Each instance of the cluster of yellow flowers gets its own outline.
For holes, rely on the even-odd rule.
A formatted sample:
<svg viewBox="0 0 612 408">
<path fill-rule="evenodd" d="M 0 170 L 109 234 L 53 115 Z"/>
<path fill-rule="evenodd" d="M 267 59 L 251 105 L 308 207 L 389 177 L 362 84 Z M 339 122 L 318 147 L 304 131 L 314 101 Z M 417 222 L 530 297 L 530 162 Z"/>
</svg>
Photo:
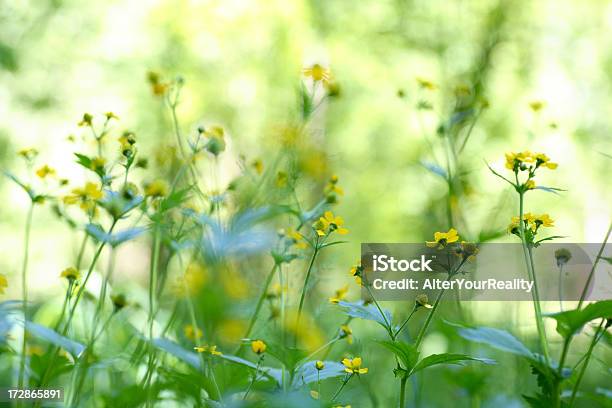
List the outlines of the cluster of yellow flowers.
<svg viewBox="0 0 612 408">
<path fill-rule="evenodd" d="M 558 164 L 550 161 L 550 159 L 545 153 L 535 153 L 528 151 L 521 152 L 505 153 L 506 161 L 505 167 L 516 172 L 529 170 L 530 174 L 538 168 L 543 167 L 553 170 L 557 168 Z"/>
<path fill-rule="evenodd" d="M 523 218 L 524 226 L 526 230 L 530 230 L 534 233 L 536 233 L 540 227 L 554 227 L 554 220 L 547 214 L 535 215 L 531 213 L 524 213 Z M 519 234 L 520 224 L 520 220 L 519 216 L 515 216 L 511 218 L 511 222 L 508 227 L 508 232 L 514 234 Z"/>
<path fill-rule="evenodd" d="M 206 353 L 210 354 L 214 356 L 219 356 L 223 354 L 221 353 L 223 352 L 217 351 L 217 346 L 215 345 L 209 345 L 205 344 L 203 345 L 194 347 L 194 350 L 199 353 Z"/>
</svg>

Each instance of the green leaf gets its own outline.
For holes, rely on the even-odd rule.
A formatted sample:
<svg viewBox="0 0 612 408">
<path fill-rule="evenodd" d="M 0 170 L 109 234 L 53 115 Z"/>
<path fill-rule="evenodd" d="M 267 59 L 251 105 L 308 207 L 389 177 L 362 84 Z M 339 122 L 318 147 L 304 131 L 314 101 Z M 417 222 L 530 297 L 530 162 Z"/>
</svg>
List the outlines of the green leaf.
<svg viewBox="0 0 612 408">
<path fill-rule="evenodd" d="M 405 342 L 399 341 L 378 341 L 376 342 L 389 350 L 395 354 L 398 358 L 404 365 L 404 370 L 411 371 L 416 364 L 419 356 L 418 350 L 411 344 Z"/>
<path fill-rule="evenodd" d="M 421 161 L 420 164 L 428 170 L 434 174 L 446 180 L 448 177 L 447 173 L 443 168 L 438 165 L 437 164 L 424 161 Z"/>
<path fill-rule="evenodd" d="M 491 359 L 483 358 L 472 357 L 464 354 L 443 353 L 441 354 L 433 354 L 426 357 L 418 362 L 411 371 L 410 375 L 426 368 L 434 365 L 445 364 L 456 364 L 461 365 L 465 362 L 470 361 L 475 361 L 490 365 L 492 364 L 496 364 L 496 361 Z"/>
<path fill-rule="evenodd" d="M 608 263 L 612 264 L 612 257 L 602 257 L 604 256 L 600 257 L 600 259 L 602 259 L 608 262 Z"/>
<path fill-rule="evenodd" d="M 568 191 L 566 190 L 557 188 L 542 186 L 536 186 L 535 189 L 540 190 L 541 190 L 559 195 L 559 193 L 557 192 L 564 191 Z"/>
<path fill-rule="evenodd" d="M 526 346 L 510 333 L 504 330 L 494 328 L 484 327 L 469 328 L 458 325 L 453 325 L 459 327 L 458 334 L 465 339 L 478 343 L 485 344 L 496 349 L 508 352 L 531 359 L 535 359 L 537 357 Z"/>
<path fill-rule="evenodd" d="M 516 188 L 516 185 L 512 182 L 503 176 L 498 173 L 485 161 L 485 163 L 489 169 L 492 173 L 510 184 Z"/>
<path fill-rule="evenodd" d="M 363 301 L 351 302 L 339 301 L 338 305 L 344 308 L 346 312 L 349 316 L 377 322 L 387 329 L 389 324 L 392 320 L 392 315 L 388 310 L 384 309 L 383 310 L 386 320 L 381 314 L 377 307 L 372 304 L 365 305 Z"/>
<path fill-rule="evenodd" d="M 554 319 L 555 319 L 557 323 L 556 330 L 564 339 L 574 335 L 581 330 L 584 325 L 590 321 L 600 318 L 612 318 L 612 300 L 605 300 L 590 304 L 582 309 L 570 310 L 558 313 L 546 315 Z"/>
<path fill-rule="evenodd" d="M 49 342 L 69 352 L 74 356 L 79 356 L 85 349 L 84 345 L 61 335 L 54 330 L 30 321 L 25 321 L 25 327 L 27 331 L 39 338 Z"/>
<path fill-rule="evenodd" d="M 132 228 L 112 234 L 109 234 L 102 229 L 99 225 L 95 224 L 88 224 L 85 229 L 87 233 L 95 239 L 100 242 L 105 242 L 115 247 L 125 242 L 133 239 L 137 237 L 143 233 L 147 229 L 143 227 L 138 227 Z"/>
<path fill-rule="evenodd" d="M 332 361 L 324 361 L 324 368 L 321 370 L 317 370 L 315 366 L 315 361 L 307 361 L 297 369 L 293 378 L 292 387 L 296 388 L 324 379 L 338 377 L 344 375 L 344 365 L 340 363 Z"/>
</svg>

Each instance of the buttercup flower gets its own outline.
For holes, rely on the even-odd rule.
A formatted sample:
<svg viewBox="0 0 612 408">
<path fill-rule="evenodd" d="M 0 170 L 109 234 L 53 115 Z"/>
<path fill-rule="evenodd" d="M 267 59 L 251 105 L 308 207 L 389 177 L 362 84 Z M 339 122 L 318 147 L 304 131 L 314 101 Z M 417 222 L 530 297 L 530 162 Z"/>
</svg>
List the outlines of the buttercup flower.
<svg viewBox="0 0 612 408">
<path fill-rule="evenodd" d="M 211 346 L 204 344 L 206 345 L 198 346 L 194 347 L 194 350 L 199 353 L 208 353 L 215 356 L 219 356 L 223 354 L 221 352 L 216 350 L 217 349 L 217 345 L 209 345 Z"/>
<path fill-rule="evenodd" d="M 198 328 L 191 325 L 186 325 L 184 328 L 184 336 L 190 340 L 196 340 L 202 337 L 203 333 L 201 329 Z"/>
<path fill-rule="evenodd" d="M 540 226 L 547 227 L 553 227 L 554 225 L 554 220 L 550 218 L 551 217 L 547 214 L 541 214 L 543 215 L 536 216 L 534 217 L 533 222 L 534 223 L 536 231 Z"/>
<path fill-rule="evenodd" d="M 346 372 L 350 374 L 364 374 L 368 373 L 368 368 L 361 368 L 362 360 L 360 357 L 356 357 L 352 359 L 347 358 L 343 359 L 342 362 L 345 367 L 345 372 Z"/>
<path fill-rule="evenodd" d="M 450 228 L 448 232 L 435 232 L 434 237 L 434 241 L 427 241 L 426 244 L 428 247 L 433 248 L 442 249 L 451 243 L 457 242 L 459 238 L 457 231 L 453 228 Z"/>
<path fill-rule="evenodd" d="M 68 279 L 68 281 L 72 282 L 76 280 L 80 279 L 80 273 L 76 268 L 72 267 L 68 267 L 62 271 L 60 276 L 64 278 Z"/>
<path fill-rule="evenodd" d="M 80 207 L 85 211 L 88 211 L 94 208 L 96 201 L 103 197 L 103 192 L 99 185 L 91 182 L 87 182 L 84 187 L 80 188 L 76 188 L 71 191 L 71 195 L 69 195 L 63 198 L 63 202 L 68 205 L 80 203 Z"/>
<path fill-rule="evenodd" d="M 122 135 L 118 140 L 120 144 L 120 150 L 122 155 L 126 157 L 131 157 L 134 153 L 136 140 L 134 135 L 132 132 L 126 131 Z"/>
<path fill-rule="evenodd" d="M 4 274 L 0 274 L 0 294 L 4 294 L 5 289 L 8 287 L 8 281 L 5 275 Z"/>
<path fill-rule="evenodd" d="M 308 245 L 301 234 L 293 229 L 289 229 L 286 233 L 287 238 L 292 242 L 292 246 L 296 248 L 297 249 L 304 249 L 308 247 Z"/>
<path fill-rule="evenodd" d="M 336 290 L 334 296 L 329 298 L 329 302 L 336 304 L 341 301 L 345 299 L 349 289 L 348 285 L 343 286 L 343 287 Z"/>
<path fill-rule="evenodd" d="M 538 167 L 543 166 L 553 170 L 557 168 L 559 164 L 550 161 L 550 158 L 543 153 L 535 153 L 534 157 L 536 161 L 536 167 Z"/>
<path fill-rule="evenodd" d="M 167 182 L 161 179 L 158 179 L 144 185 L 144 191 L 146 196 L 154 198 L 163 197 L 168 195 L 169 189 Z"/>
<path fill-rule="evenodd" d="M 311 78 L 315 82 L 323 81 L 325 82 L 329 82 L 331 75 L 331 71 L 318 64 L 315 64 L 310 67 L 303 69 L 303 76 Z"/>
<path fill-rule="evenodd" d="M 352 345 L 353 340 L 352 333 L 353 333 L 351 328 L 347 325 L 341 325 L 339 331 L 339 338 L 342 339 L 346 338 L 348 343 Z"/>
<path fill-rule="evenodd" d="M 41 178 L 43 179 L 49 176 L 55 175 L 55 170 L 47 165 L 44 165 L 37 170 L 36 171 L 36 175 Z"/>
<path fill-rule="evenodd" d="M 38 150 L 34 148 L 25 148 L 18 151 L 18 155 L 29 161 L 33 160 L 38 154 Z"/>
<path fill-rule="evenodd" d="M 114 113 L 110 111 L 104 114 L 107 120 L 116 119 L 114 120 L 119 120 L 119 117 Z"/>
<path fill-rule="evenodd" d="M 315 368 L 320 371 L 321 369 L 322 371 L 325 367 L 325 365 L 323 361 L 318 360 L 318 361 L 315 362 Z"/>
<path fill-rule="evenodd" d="M 356 283 L 360 286 L 362 286 L 362 278 L 363 268 L 360 263 L 359 263 L 355 265 L 350 269 L 350 273 L 355 279 Z"/>
<path fill-rule="evenodd" d="M 344 225 L 344 220 L 339 216 L 334 216 L 331 211 L 326 211 L 323 217 L 320 217 L 318 221 L 313 224 L 313 227 L 318 235 L 322 237 L 330 233 L 335 231 L 340 234 L 346 234 L 350 231 L 342 226 Z"/>
<path fill-rule="evenodd" d="M 267 345 L 261 340 L 255 340 L 251 342 L 251 348 L 253 352 L 259 355 L 265 352 L 267 347 Z"/>
</svg>

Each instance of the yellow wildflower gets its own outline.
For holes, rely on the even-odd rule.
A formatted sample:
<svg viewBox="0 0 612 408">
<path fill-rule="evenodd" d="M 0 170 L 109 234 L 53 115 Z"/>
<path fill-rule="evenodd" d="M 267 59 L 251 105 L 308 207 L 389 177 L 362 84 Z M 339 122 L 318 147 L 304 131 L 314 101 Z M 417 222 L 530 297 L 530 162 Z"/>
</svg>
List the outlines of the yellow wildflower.
<svg viewBox="0 0 612 408">
<path fill-rule="evenodd" d="M 324 369 L 325 367 L 325 365 L 323 361 L 319 360 L 315 362 L 315 368 L 320 371 Z"/>
<path fill-rule="evenodd" d="M 541 214 L 543 215 L 535 216 L 533 220 L 533 224 L 538 228 L 539 226 L 548 227 L 553 227 L 554 225 L 554 220 L 547 214 Z"/>
<path fill-rule="evenodd" d="M 165 83 L 161 81 L 161 76 L 158 72 L 151 71 L 147 73 L 147 78 L 151 86 L 152 91 L 154 95 L 159 96 L 163 96 L 169 88 L 169 84 Z"/>
<path fill-rule="evenodd" d="M 297 249 L 304 249 L 308 247 L 308 245 L 305 241 L 303 237 L 300 233 L 293 229 L 291 229 L 286 232 L 286 236 L 291 240 L 292 244 L 292 246 L 296 248 Z"/>
<path fill-rule="evenodd" d="M 99 185 L 95 183 L 91 182 L 87 182 L 84 187 L 80 188 L 76 188 L 71 191 L 71 195 L 65 196 L 63 200 L 65 204 L 70 205 L 80 203 L 80 207 L 85 211 L 88 211 L 95 207 L 96 200 L 103 198 L 103 192 Z"/>
<path fill-rule="evenodd" d="M 437 87 L 434 83 L 428 80 L 423 78 L 417 77 L 416 80 L 420 88 L 430 90 L 435 90 Z"/>
<path fill-rule="evenodd" d="M 55 173 L 56 173 L 54 169 L 45 164 L 37 170 L 36 171 L 36 175 L 41 178 L 43 179 L 49 176 L 55 175 Z"/>
<path fill-rule="evenodd" d="M 345 372 L 349 373 L 350 374 L 364 374 L 368 373 L 368 368 L 361 368 L 362 360 L 360 357 L 356 357 L 352 359 L 350 359 L 346 358 L 342 360 L 342 362 L 345 367 Z"/>
<path fill-rule="evenodd" d="M 199 353 L 208 353 L 215 356 L 219 356 L 223 354 L 221 352 L 216 350 L 218 346 L 214 345 L 210 345 L 204 344 L 206 345 L 198 346 L 194 347 L 194 350 Z"/>
<path fill-rule="evenodd" d="M 255 340 L 251 342 L 251 348 L 253 352 L 259 355 L 265 352 L 267 347 L 267 345 L 261 340 Z"/>
<path fill-rule="evenodd" d="M 546 154 L 542 153 L 538 153 L 534 155 L 534 159 L 536 160 L 536 167 L 543 166 L 549 169 L 553 170 L 557 168 L 559 164 L 550 161 L 550 159 Z"/>
<path fill-rule="evenodd" d="M 209 138 L 204 148 L 213 155 L 217 156 L 225 150 L 226 144 L 224 138 L 225 133 L 223 128 L 219 126 L 212 126 L 208 128 L 203 134 Z"/>
<path fill-rule="evenodd" d="M 355 277 L 355 280 L 358 285 L 362 286 L 362 278 L 363 268 L 359 262 L 358 264 L 353 266 L 350 270 L 350 272 L 351 276 Z"/>
<path fill-rule="evenodd" d="M 442 249 L 447 245 L 458 241 L 459 237 L 457 232 L 454 228 L 450 228 L 447 232 L 435 232 L 434 237 L 434 241 L 427 241 L 426 244 L 428 247 Z"/>
<path fill-rule="evenodd" d="M 82 127 L 85 126 L 92 126 L 93 115 L 92 117 L 92 115 L 88 113 L 84 113 L 82 118 L 80 122 L 78 122 L 78 126 Z"/>
<path fill-rule="evenodd" d="M 120 150 L 122 155 L 126 157 L 131 157 L 134 153 L 136 140 L 134 135 L 132 132 L 126 131 L 118 139 L 120 146 Z"/>
<path fill-rule="evenodd" d="M 544 108 L 545 106 L 545 102 L 540 100 L 535 100 L 530 102 L 529 101 L 529 106 L 533 112 L 538 112 Z"/>
<path fill-rule="evenodd" d="M 351 328 L 347 325 L 341 325 L 339 331 L 339 338 L 342 339 L 346 338 L 348 343 L 352 345 L 353 339 L 352 333 L 353 335 L 353 333 Z"/>
<path fill-rule="evenodd" d="M 0 274 L 0 294 L 4 294 L 5 289 L 8 287 L 8 281 L 5 275 L 4 274 Z"/>
<path fill-rule="evenodd" d="M 24 158 L 29 161 L 34 159 L 38 154 L 38 150 L 34 148 L 25 148 L 18 151 L 18 155 Z"/>
<path fill-rule="evenodd" d="M 536 185 L 535 181 L 531 179 L 525 183 L 525 187 L 530 190 L 533 189 L 535 189 Z"/>
<path fill-rule="evenodd" d="M 264 165 L 262 160 L 258 159 L 255 159 L 251 164 L 255 170 L 255 172 L 259 175 L 263 174 L 264 169 Z"/>
<path fill-rule="evenodd" d="M 71 282 L 80 279 L 80 273 L 76 268 L 72 267 L 68 267 L 62 271 L 60 276 L 67 279 Z"/>
<path fill-rule="evenodd" d="M 166 181 L 161 179 L 157 179 L 144 185 L 144 191 L 146 196 L 154 198 L 162 197 L 167 196 L 169 191 L 169 187 Z"/>
<path fill-rule="evenodd" d="M 184 328 L 184 334 L 187 339 L 192 340 L 196 340 L 201 338 L 203 334 L 202 330 L 192 325 L 186 325 Z"/>
<path fill-rule="evenodd" d="M 339 195 L 343 195 L 344 193 L 343 189 L 341 188 L 337 185 L 339 180 L 338 176 L 334 175 L 329 179 L 329 180 L 325 188 L 325 191 L 327 194 L 331 193 L 335 193 Z"/>
<path fill-rule="evenodd" d="M 342 226 L 344 225 L 344 220 L 339 216 L 334 216 L 331 211 L 326 211 L 323 217 L 320 217 L 318 221 L 313 224 L 313 227 L 318 235 L 322 237 L 330 233 L 335 231 L 340 234 L 346 234 L 350 231 Z"/>
<path fill-rule="evenodd" d="M 302 72 L 305 77 L 309 77 L 315 82 L 323 81 L 325 83 L 330 81 L 331 77 L 331 71 L 318 64 L 315 64 L 310 67 L 304 68 Z"/>
<path fill-rule="evenodd" d="M 94 157 L 91 161 L 90 166 L 89 166 L 91 170 L 98 173 L 100 172 L 104 172 L 104 167 L 106 163 L 106 159 L 105 159 L 101 157 Z"/>
<path fill-rule="evenodd" d="M 114 113 L 110 111 L 105 113 L 105 116 L 107 120 L 116 119 L 114 120 L 119 120 L 119 117 Z"/>
<path fill-rule="evenodd" d="M 347 294 L 349 290 L 349 287 L 350 286 L 346 285 L 336 290 L 334 296 L 329 298 L 329 302 L 336 304 L 345 299 Z"/>
</svg>

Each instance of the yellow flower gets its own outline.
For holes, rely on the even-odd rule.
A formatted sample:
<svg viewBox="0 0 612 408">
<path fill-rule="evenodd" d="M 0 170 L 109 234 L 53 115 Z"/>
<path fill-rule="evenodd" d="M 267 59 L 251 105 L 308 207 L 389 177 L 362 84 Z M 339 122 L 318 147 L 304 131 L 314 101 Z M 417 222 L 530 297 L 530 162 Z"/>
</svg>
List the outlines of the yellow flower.
<svg viewBox="0 0 612 408">
<path fill-rule="evenodd" d="M 8 287 L 8 281 L 5 275 L 4 274 L 0 274 L 0 294 L 4 294 L 5 289 Z"/>
<path fill-rule="evenodd" d="M 310 390 L 310 395 L 313 399 L 317 400 L 321 398 L 320 397 L 319 392 L 318 392 L 315 390 Z"/>
<path fill-rule="evenodd" d="M 541 214 L 543 215 L 535 216 L 532 223 L 536 225 L 536 228 L 540 226 L 547 227 L 553 227 L 554 225 L 554 220 L 550 218 L 551 217 L 547 214 Z"/>
<path fill-rule="evenodd" d="M 148 80 L 151 86 L 152 91 L 154 95 L 159 96 L 163 96 L 169 88 L 169 84 L 165 83 L 161 81 L 161 76 L 158 72 L 150 71 L 147 75 Z"/>
<path fill-rule="evenodd" d="M 105 113 L 105 116 L 107 120 L 116 119 L 114 120 L 119 120 L 119 117 L 114 113 L 110 111 Z"/>
<path fill-rule="evenodd" d="M 331 211 L 326 211 L 323 217 L 320 217 L 318 221 L 313 224 L 314 229 L 315 228 L 317 235 L 322 236 L 320 237 L 327 235 L 329 228 L 329 233 L 336 231 L 337 233 L 342 234 L 346 234 L 350 231 L 342 226 L 344 225 L 344 220 L 339 216 L 334 216 Z"/>
<path fill-rule="evenodd" d="M 434 241 L 426 241 L 426 245 L 431 248 L 435 248 L 442 249 L 447 245 L 458 241 L 459 237 L 457 232 L 454 228 L 450 228 L 448 232 L 435 232 L 434 237 Z"/>
<path fill-rule="evenodd" d="M 24 158 L 29 161 L 34 159 L 38 154 L 38 150 L 34 148 L 25 148 L 18 151 L 18 155 Z"/>
<path fill-rule="evenodd" d="M 342 360 L 342 362 L 345 367 L 345 372 L 349 373 L 350 374 L 365 374 L 369 371 L 368 370 L 367 368 L 361 368 L 362 360 L 360 357 L 356 357 L 352 359 L 350 359 L 346 358 Z"/>
<path fill-rule="evenodd" d="M 120 150 L 122 155 L 126 157 L 131 157 L 134 153 L 136 140 L 134 135 L 132 132 L 126 131 L 118 139 L 120 146 Z"/>
<path fill-rule="evenodd" d="M 194 350 L 199 353 L 208 353 L 215 356 L 219 356 L 223 354 L 221 352 L 216 350 L 218 346 L 214 345 L 210 345 L 204 344 L 206 345 L 198 346 L 194 347 Z"/>
<path fill-rule="evenodd" d="M 416 296 L 415 302 L 417 307 L 424 307 L 430 309 L 432 308 L 432 306 L 429 302 L 428 296 L 425 294 L 420 294 Z"/>
<path fill-rule="evenodd" d="M 536 185 L 535 181 L 531 179 L 525 183 L 525 187 L 530 190 L 533 189 L 535 189 Z"/>
<path fill-rule="evenodd" d="M 343 189 L 341 188 L 337 185 L 339 180 L 338 176 L 334 175 L 329 180 L 325 188 L 325 190 L 326 194 L 335 193 L 339 195 L 343 195 L 344 193 Z"/>
<path fill-rule="evenodd" d="M 330 82 L 331 74 L 330 70 L 318 64 L 315 64 L 310 67 L 304 68 L 302 72 L 305 77 L 309 77 L 315 82 L 323 81 L 324 82 Z"/>
<path fill-rule="evenodd" d="M 67 279 L 72 282 L 73 281 L 80 279 L 80 273 L 76 268 L 72 267 L 68 267 L 62 271 L 60 276 Z"/>
<path fill-rule="evenodd" d="M 286 235 L 291 241 L 293 246 L 297 249 L 304 249 L 308 247 L 308 245 L 305 241 L 303 237 L 300 233 L 293 229 L 289 229 L 286 233 Z"/>
<path fill-rule="evenodd" d="M 536 160 L 536 167 L 543 166 L 548 168 L 549 169 L 553 170 L 557 168 L 559 164 L 550 161 L 550 159 L 546 154 L 542 153 L 538 153 L 534 155 L 534 159 Z"/>
<path fill-rule="evenodd" d="M 162 197 L 167 196 L 169 191 L 169 187 L 166 181 L 161 179 L 158 179 L 144 185 L 144 191 L 146 196 L 154 198 Z"/>
<path fill-rule="evenodd" d="M 56 174 L 55 170 L 47 165 L 45 165 L 36 170 L 36 175 L 41 178 L 43 179 L 47 177 L 47 176 L 51 176 Z"/>
<path fill-rule="evenodd" d="M 88 113 L 84 113 L 82 118 L 80 122 L 78 122 L 78 126 L 82 127 L 85 126 L 92 126 L 93 115 L 92 117 L 92 115 Z"/>
<path fill-rule="evenodd" d="M 529 107 L 530 107 L 532 111 L 537 112 L 541 110 L 545 107 L 545 102 L 540 100 L 536 100 L 529 102 Z"/>
<path fill-rule="evenodd" d="M 103 197 L 103 192 L 99 185 L 95 183 L 91 182 L 87 182 L 84 187 L 80 188 L 76 188 L 71 191 L 71 195 L 66 196 L 62 199 L 66 205 L 71 205 L 75 204 L 80 203 L 80 207 L 85 211 L 88 211 L 94 208 L 96 201 Z"/>
<path fill-rule="evenodd" d="M 346 338 L 348 343 L 352 345 L 353 339 L 352 333 L 353 335 L 353 333 L 351 328 L 347 325 L 341 325 L 340 327 L 339 334 L 339 338 L 342 339 Z"/>
<path fill-rule="evenodd" d="M 101 157 L 94 157 L 91 161 L 90 165 L 90 169 L 96 172 L 102 172 L 104 171 L 104 167 L 106 163 L 106 159 L 105 159 Z"/>
<path fill-rule="evenodd" d="M 201 338 L 203 334 L 202 330 L 198 328 L 191 325 L 186 325 L 184 328 L 184 334 L 187 339 L 192 340 L 197 340 Z"/>
<path fill-rule="evenodd" d="M 319 360 L 315 362 L 315 368 L 320 371 L 321 369 L 322 371 L 325 367 L 325 365 L 323 361 Z"/>
<path fill-rule="evenodd" d="M 434 83 L 428 80 L 423 78 L 417 77 L 416 80 L 420 88 L 430 90 L 435 90 L 437 87 Z"/>
<path fill-rule="evenodd" d="M 253 352 L 259 355 L 265 352 L 267 347 L 267 345 L 261 340 L 255 340 L 251 342 L 251 348 Z"/>
<path fill-rule="evenodd" d="M 356 283 L 360 286 L 362 286 L 362 278 L 363 268 L 360 263 L 358 264 L 353 266 L 350 270 L 350 272 L 351 276 L 355 277 L 355 279 Z"/>
<path fill-rule="evenodd" d="M 347 294 L 349 290 L 349 287 L 350 286 L 346 285 L 336 290 L 334 296 L 329 298 L 329 302 L 336 304 L 345 299 Z"/>
<path fill-rule="evenodd" d="M 208 128 L 204 133 L 209 139 L 204 148 L 213 155 L 217 156 L 225 150 L 226 144 L 224 138 L 225 133 L 223 128 L 219 126 L 212 126 Z"/>
<path fill-rule="evenodd" d="M 533 154 L 529 151 L 525 151 L 523 152 L 513 152 L 505 154 L 506 162 L 506 168 L 511 170 L 520 169 L 525 166 L 525 163 L 530 163 L 534 162 Z"/>
<path fill-rule="evenodd" d="M 255 159 L 251 164 L 255 170 L 258 175 L 260 175 L 262 174 L 264 170 L 264 166 L 263 161 L 259 159 Z"/>
</svg>

